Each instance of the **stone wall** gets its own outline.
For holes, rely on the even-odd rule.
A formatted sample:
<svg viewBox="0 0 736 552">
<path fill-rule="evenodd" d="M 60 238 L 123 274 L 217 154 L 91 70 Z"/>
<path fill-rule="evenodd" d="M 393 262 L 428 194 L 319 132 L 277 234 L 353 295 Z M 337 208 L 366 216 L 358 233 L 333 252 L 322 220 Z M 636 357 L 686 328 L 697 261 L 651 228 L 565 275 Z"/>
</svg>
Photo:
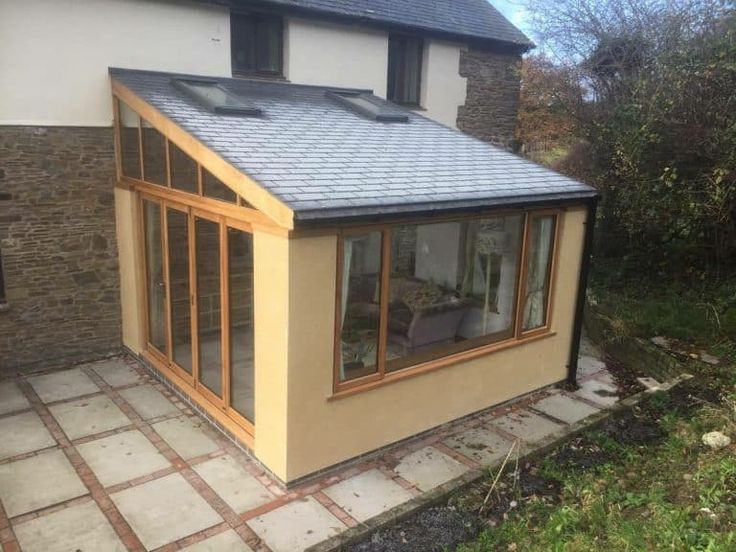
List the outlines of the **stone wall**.
<svg viewBox="0 0 736 552">
<path fill-rule="evenodd" d="M 459 129 L 471 135 L 509 149 L 513 149 L 518 113 L 521 58 L 519 54 L 500 53 L 470 48 L 461 51 L 459 74 L 467 79 L 467 91 L 465 104 L 458 109 L 457 125 Z"/>
<path fill-rule="evenodd" d="M 111 128 L 33 127 L 0 127 L 0 197 L 8 198 L 0 202 L 0 243 L 8 305 L 0 311 L 0 376 L 21 370 L 34 371 L 65 363 L 95 358 L 120 349 L 120 330 L 119 279 L 115 234 L 113 185 L 115 176 L 113 138 Z"/>
</svg>

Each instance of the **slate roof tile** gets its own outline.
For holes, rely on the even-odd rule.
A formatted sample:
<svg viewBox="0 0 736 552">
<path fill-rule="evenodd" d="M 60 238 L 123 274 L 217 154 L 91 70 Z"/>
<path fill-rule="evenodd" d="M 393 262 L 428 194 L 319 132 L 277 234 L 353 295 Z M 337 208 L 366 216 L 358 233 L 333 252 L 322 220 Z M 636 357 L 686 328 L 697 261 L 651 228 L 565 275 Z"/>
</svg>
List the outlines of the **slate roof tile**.
<svg viewBox="0 0 736 552">
<path fill-rule="evenodd" d="M 248 175 L 294 210 L 297 221 L 416 211 L 420 209 L 440 209 L 489 206 L 545 200 L 595 196 L 594 189 L 524 159 L 407 110 L 408 123 L 385 123 L 372 120 L 353 112 L 326 96 L 326 88 L 240 79 L 213 79 L 232 92 L 265 111 L 265 118 L 231 116 L 211 113 L 172 86 L 172 80 L 183 76 L 157 72 L 111 69 L 111 75 L 159 111 L 244 173 Z M 373 96 L 372 101 L 400 109 Z"/>
</svg>

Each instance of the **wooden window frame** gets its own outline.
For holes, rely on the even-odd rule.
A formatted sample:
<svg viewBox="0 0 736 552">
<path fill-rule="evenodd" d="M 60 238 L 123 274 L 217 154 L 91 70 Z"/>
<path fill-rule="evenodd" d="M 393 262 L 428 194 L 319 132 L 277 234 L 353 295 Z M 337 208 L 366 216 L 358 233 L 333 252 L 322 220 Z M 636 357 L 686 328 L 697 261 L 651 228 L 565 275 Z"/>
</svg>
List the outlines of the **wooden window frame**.
<svg viewBox="0 0 736 552">
<path fill-rule="evenodd" d="M 471 339 L 468 347 L 409 365 L 393 371 L 387 371 L 386 357 L 392 237 L 393 229 L 408 224 L 431 224 L 439 221 L 415 219 L 388 224 L 378 224 L 338 229 L 337 236 L 335 311 L 333 358 L 333 393 L 332 400 L 434 370 L 555 335 L 552 328 L 553 312 L 553 299 L 555 291 L 560 236 L 562 232 L 563 208 L 551 209 L 537 209 L 492 211 L 481 214 L 443 218 L 444 222 L 462 221 L 517 214 L 522 216 L 522 238 L 517 263 L 517 280 L 515 288 L 515 303 L 512 335 L 504 339 L 489 341 L 489 336 L 481 336 Z M 340 382 L 340 363 L 342 352 L 341 340 L 342 328 L 342 292 L 344 240 L 348 236 L 380 231 L 382 236 L 381 253 L 379 311 L 379 324 L 376 365 L 377 369 L 375 373 Z M 550 268 L 547 275 L 547 308 L 544 326 L 523 332 L 520 321 L 523 310 L 522 298 L 525 292 L 530 244 L 530 230 L 532 221 L 537 217 L 553 215 L 555 219 Z"/>
<path fill-rule="evenodd" d="M 7 296 L 5 286 L 5 281 L 3 269 L 2 255 L 2 251 L 0 249 L 0 305 L 7 305 Z"/>
<path fill-rule="evenodd" d="M 391 33 L 389 36 L 387 76 L 387 99 L 392 102 L 401 105 L 409 107 L 421 107 L 422 99 L 422 84 L 424 64 L 426 55 L 425 51 L 426 45 L 422 37 Z M 417 80 L 414 92 L 416 96 L 416 101 L 410 101 L 404 98 L 393 97 L 398 85 L 397 80 L 406 80 L 406 73 L 405 69 L 400 62 L 408 62 L 408 55 L 406 41 L 416 41 L 419 45 L 418 59 L 412 61 L 418 62 L 417 73 Z M 404 51 L 399 57 L 399 59 L 392 59 L 392 41 L 399 41 Z"/>
<path fill-rule="evenodd" d="M 230 16 L 231 66 L 231 72 L 234 77 L 262 77 L 280 79 L 284 79 L 284 18 L 278 15 L 261 12 L 247 12 L 231 11 Z M 233 39 L 236 31 L 236 18 L 247 18 L 253 19 L 254 27 L 266 20 L 270 19 L 278 24 L 279 42 L 278 57 L 277 61 L 278 69 L 273 71 L 258 69 L 244 69 L 236 67 L 235 56 L 236 41 Z M 258 54 L 258 37 L 254 37 L 254 46 L 256 50 L 254 54 L 257 60 Z"/>
</svg>

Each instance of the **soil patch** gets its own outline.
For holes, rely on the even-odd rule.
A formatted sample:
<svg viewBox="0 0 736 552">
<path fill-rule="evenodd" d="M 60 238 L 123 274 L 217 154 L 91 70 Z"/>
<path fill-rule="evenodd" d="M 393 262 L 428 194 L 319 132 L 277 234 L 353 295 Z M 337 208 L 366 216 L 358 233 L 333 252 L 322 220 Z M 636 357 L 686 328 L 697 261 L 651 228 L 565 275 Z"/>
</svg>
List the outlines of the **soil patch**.
<svg viewBox="0 0 736 552">
<path fill-rule="evenodd" d="M 582 470 L 584 471 L 603 464 L 612 459 L 611 455 L 605 451 L 597 444 L 584 437 L 576 437 L 565 445 L 557 449 L 550 454 L 548 458 L 560 467 Z"/>
</svg>

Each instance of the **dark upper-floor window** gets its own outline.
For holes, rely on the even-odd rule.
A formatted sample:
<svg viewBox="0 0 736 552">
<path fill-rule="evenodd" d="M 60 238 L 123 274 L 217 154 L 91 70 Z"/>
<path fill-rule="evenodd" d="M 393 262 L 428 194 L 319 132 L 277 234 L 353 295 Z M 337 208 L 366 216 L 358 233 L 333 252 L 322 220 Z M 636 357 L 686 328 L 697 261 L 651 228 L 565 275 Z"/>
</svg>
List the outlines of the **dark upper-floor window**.
<svg viewBox="0 0 736 552">
<path fill-rule="evenodd" d="M 281 76 L 283 72 L 282 66 L 283 22 L 281 17 L 266 14 L 252 13 L 231 13 L 231 47 L 232 71 L 234 76 L 243 75 Z"/>
<path fill-rule="evenodd" d="M 6 303 L 6 298 L 4 278 L 3 274 L 2 261 L 2 255 L 0 251 L 0 304 Z"/>
<path fill-rule="evenodd" d="M 391 101 L 408 105 L 419 105 L 421 90 L 421 73 L 423 57 L 423 42 L 421 38 L 410 37 L 398 35 L 390 35 L 389 40 L 388 71 L 388 85 L 387 98 Z"/>
</svg>

